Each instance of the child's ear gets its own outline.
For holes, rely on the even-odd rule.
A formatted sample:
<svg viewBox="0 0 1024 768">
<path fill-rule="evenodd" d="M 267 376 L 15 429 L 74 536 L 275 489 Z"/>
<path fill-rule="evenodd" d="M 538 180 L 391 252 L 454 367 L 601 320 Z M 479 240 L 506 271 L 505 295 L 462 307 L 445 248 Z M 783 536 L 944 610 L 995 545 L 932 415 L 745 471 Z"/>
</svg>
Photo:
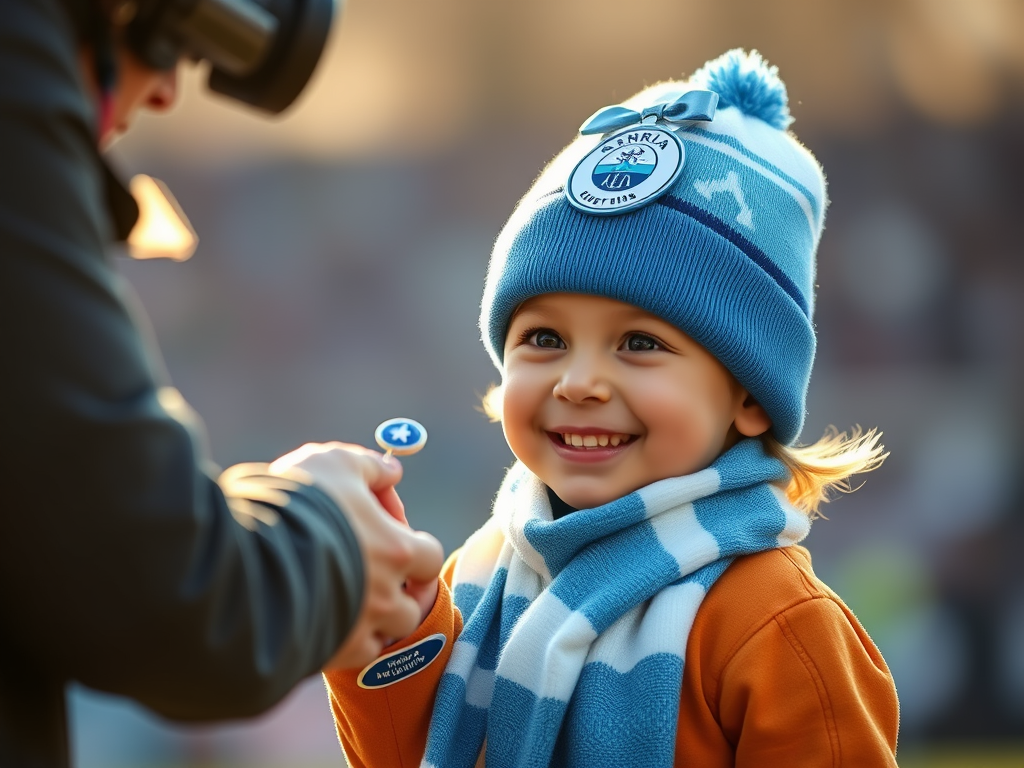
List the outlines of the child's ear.
<svg viewBox="0 0 1024 768">
<path fill-rule="evenodd" d="M 768 431 L 773 424 L 765 409 L 749 394 L 744 389 L 741 393 L 742 399 L 737 409 L 734 425 L 738 432 L 746 437 L 756 437 Z"/>
</svg>

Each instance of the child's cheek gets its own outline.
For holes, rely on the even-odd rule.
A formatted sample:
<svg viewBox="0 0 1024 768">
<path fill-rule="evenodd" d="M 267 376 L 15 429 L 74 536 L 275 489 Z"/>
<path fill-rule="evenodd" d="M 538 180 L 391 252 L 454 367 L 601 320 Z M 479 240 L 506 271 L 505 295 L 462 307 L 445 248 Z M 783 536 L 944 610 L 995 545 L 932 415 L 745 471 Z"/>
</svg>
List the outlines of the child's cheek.
<svg viewBox="0 0 1024 768">
<path fill-rule="evenodd" d="M 634 408 L 646 430 L 648 459 L 660 467 L 660 477 L 678 476 L 701 470 L 710 465 L 719 455 L 728 426 L 724 420 L 721 398 L 711 397 L 704 387 L 690 383 L 688 387 L 672 379 L 660 380 L 652 378 L 645 386 L 637 389 Z"/>
<path fill-rule="evenodd" d="M 526 373 L 510 372 L 505 379 L 501 410 L 502 416 L 502 425 L 506 441 L 513 452 L 521 459 L 528 462 L 532 451 L 532 443 L 536 438 L 536 425 L 541 404 L 537 388 Z"/>
</svg>

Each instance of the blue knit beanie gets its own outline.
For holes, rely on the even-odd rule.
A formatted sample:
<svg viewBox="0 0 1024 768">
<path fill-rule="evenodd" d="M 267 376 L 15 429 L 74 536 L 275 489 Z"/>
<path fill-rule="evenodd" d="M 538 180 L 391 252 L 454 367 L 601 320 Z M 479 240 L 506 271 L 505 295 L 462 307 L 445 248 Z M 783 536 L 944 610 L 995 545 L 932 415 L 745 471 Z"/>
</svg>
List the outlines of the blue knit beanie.
<svg viewBox="0 0 1024 768">
<path fill-rule="evenodd" d="M 603 296 L 635 305 L 677 326 L 716 357 L 769 413 L 775 438 L 786 445 L 794 443 L 803 426 L 806 396 L 816 343 L 812 319 L 816 253 L 827 203 L 823 171 L 813 156 L 791 135 L 786 87 L 755 50 L 748 54 L 737 48 L 706 64 L 687 82 L 666 82 L 647 88 L 622 105 L 597 113 L 587 125 L 606 131 L 598 135 L 581 135 L 552 161 L 518 205 L 496 241 L 487 275 L 480 320 L 484 344 L 500 370 L 509 318 L 523 301 L 545 293 L 566 292 Z M 651 200 L 621 206 L 621 213 L 587 212 L 586 193 L 568 199 L 566 181 L 602 150 L 610 156 L 617 137 L 634 142 L 640 119 L 679 138 L 682 167 Z M 710 97 L 709 115 L 693 109 L 694 97 Z M 633 136 L 603 127 L 633 122 Z M 622 162 L 634 160 L 619 152 Z"/>
</svg>

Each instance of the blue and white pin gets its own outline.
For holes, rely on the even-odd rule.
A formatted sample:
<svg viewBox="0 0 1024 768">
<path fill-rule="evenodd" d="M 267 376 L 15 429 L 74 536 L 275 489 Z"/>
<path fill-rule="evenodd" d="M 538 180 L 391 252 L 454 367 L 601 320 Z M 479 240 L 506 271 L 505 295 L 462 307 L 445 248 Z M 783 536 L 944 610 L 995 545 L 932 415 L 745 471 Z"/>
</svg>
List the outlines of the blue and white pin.
<svg viewBox="0 0 1024 768">
<path fill-rule="evenodd" d="M 383 422 L 376 428 L 375 439 L 378 445 L 386 451 L 385 457 L 393 455 L 402 456 L 414 454 L 422 449 L 427 442 L 427 433 L 423 425 L 414 420 L 406 418 L 394 418 Z"/>
<path fill-rule="evenodd" d="M 694 90 L 686 93 L 671 102 L 661 103 L 638 112 L 620 105 L 607 107 L 597 112 L 580 127 L 581 135 L 610 134 L 580 161 L 570 174 L 565 187 L 565 194 L 571 205 L 585 213 L 607 215 L 626 213 L 649 204 L 666 192 L 679 177 L 685 160 L 685 149 L 675 130 L 695 121 L 712 121 L 718 102 L 718 94 L 712 91 Z"/>
</svg>

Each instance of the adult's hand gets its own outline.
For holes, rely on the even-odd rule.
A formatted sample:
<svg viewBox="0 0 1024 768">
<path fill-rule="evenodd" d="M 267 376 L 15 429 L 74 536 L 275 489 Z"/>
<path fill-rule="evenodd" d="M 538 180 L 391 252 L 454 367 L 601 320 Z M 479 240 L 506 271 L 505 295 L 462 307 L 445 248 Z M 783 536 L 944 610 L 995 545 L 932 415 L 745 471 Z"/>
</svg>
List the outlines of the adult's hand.
<svg viewBox="0 0 1024 768">
<path fill-rule="evenodd" d="M 407 593 L 403 585 L 435 582 L 443 563 L 443 551 L 439 542 L 428 534 L 411 530 L 405 522 L 401 502 L 393 488 L 402 476 L 401 463 L 361 446 L 335 442 L 324 444 L 307 444 L 273 462 L 269 472 L 316 485 L 329 494 L 343 510 L 359 542 L 364 563 L 365 587 L 359 619 L 347 639 L 325 668 L 360 667 L 378 656 L 388 639 L 408 636 L 420 625 L 422 618 L 416 595 Z"/>
<path fill-rule="evenodd" d="M 406 593 L 416 601 L 420 611 L 420 623 L 425 620 L 433 608 L 438 594 L 438 580 L 436 576 L 422 582 L 412 578 L 406 581 L 404 588 Z M 394 518 L 407 527 L 409 526 L 405 511 L 404 505 L 393 485 L 381 490 L 376 490 L 375 494 L 382 505 Z M 391 644 L 387 640 L 396 641 L 404 636 L 386 639 L 384 644 Z"/>
</svg>

